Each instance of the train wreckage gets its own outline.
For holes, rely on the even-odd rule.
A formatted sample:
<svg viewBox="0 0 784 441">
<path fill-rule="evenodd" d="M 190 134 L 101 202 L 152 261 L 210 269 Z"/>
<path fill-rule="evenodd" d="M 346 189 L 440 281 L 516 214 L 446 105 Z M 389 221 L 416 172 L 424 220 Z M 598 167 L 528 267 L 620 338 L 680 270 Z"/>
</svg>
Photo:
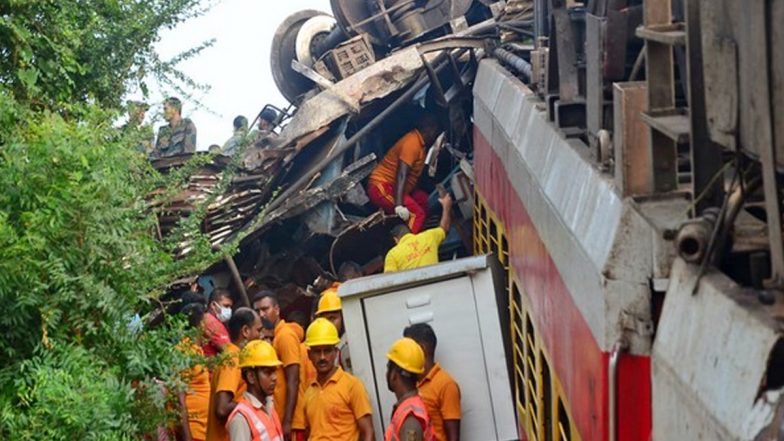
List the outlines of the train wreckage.
<svg viewBox="0 0 784 441">
<path fill-rule="evenodd" d="M 519 440 L 780 440 L 784 431 L 784 244 L 782 240 L 781 179 L 784 161 L 784 58 L 775 45 L 782 39 L 783 1 L 697 0 L 481 0 L 332 0 L 332 14 L 304 10 L 288 18 L 276 32 L 271 62 L 275 83 L 292 106 L 280 112 L 276 138 L 269 148 L 248 146 L 239 158 L 218 157 L 200 168 L 173 198 L 156 201 L 162 237 L 199 204 L 209 201 L 202 228 L 214 246 L 238 239 L 238 254 L 204 271 L 237 291 L 239 303 L 246 303 L 248 286 L 275 289 L 286 317 L 308 317 L 319 280 L 331 280 L 342 262 L 357 261 L 367 276 L 382 271 L 384 254 L 393 245 L 387 231 L 397 219 L 373 208 L 364 189 L 368 175 L 387 149 L 425 113 L 436 115 L 447 129 L 432 147 L 419 186 L 428 191 L 434 207 L 439 185 L 449 188 L 456 201 L 454 225 L 440 251 L 442 260 L 491 253 L 504 271 L 504 298 L 498 304 Z M 188 162 L 188 155 L 155 160 L 152 165 L 163 172 Z M 231 182 L 216 195 L 217 183 L 231 169 Z M 178 248 L 180 256 L 190 252 L 187 241 Z"/>
</svg>

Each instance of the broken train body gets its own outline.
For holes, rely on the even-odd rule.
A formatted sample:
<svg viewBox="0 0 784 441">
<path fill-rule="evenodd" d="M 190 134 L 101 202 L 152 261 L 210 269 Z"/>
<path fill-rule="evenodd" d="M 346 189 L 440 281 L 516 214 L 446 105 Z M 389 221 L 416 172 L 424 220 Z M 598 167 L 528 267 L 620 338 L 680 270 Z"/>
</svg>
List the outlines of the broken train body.
<svg viewBox="0 0 784 441">
<path fill-rule="evenodd" d="M 305 287 L 349 259 L 361 263 L 369 275 L 379 271 L 390 243 L 385 234 L 391 220 L 370 208 L 362 188 L 373 165 L 422 111 L 437 113 L 449 129 L 432 155 L 431 172 L 419 185 L 433 193 L 437 183 L 446 183 L 458 199 L 457 220 L 441 258 L 492 253 L 503 268 L 505 293 L 498 305 L 519 438 L 530 440 L 781 440 L 784 417 L 784 341 L 782 335 L 784 258 L 778 176 L 784 156 L 784 57 L 775 49 L 784 19 L 784 3 L 700 0 L 478 1 L 386 1 L 332 0 L 332 15 L 308 10 L 290 17 L 278 30 L 271 63 L 276 82 L 294 109 L 281 132 L 275 170 L 265 172 L 271 188 L 230 232 L 243 240 L 237 259 L 241 274 L 283 292 L 290 312 L 313 301 Z"/>
</svg>

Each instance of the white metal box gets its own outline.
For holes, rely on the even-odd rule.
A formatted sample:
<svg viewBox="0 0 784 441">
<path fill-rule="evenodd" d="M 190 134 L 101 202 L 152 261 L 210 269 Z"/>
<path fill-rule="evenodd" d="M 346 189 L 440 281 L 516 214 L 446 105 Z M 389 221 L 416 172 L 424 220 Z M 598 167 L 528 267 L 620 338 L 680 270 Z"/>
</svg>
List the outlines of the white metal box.
<svg viewBox="0 0 784 441">
<path fill-rule="evenodd" d="M 395 398 L 386 385 L 386 351 L 396 339 L 401 338 L 404 327 L 416 323 L 427 323 L 432 326 L 438 339 L 435 358 L 460 385 L 462 406 L 461 439 L 472 441 L 502 441 L 518 439 L 518 435 L 500 318 L 496 298 L 504 292 L 503 280 L 494 257 L 478 256 L 407 271 L 377 275 L 349 281 L 341 285 L 338 292 L 342 299 L 344 320 L 352 359 L 353 373 L 366 385 L 373 409 L 373 422 L 377 439 L 383 439 L 383 432 L 389 423 Z"/>
</svg>

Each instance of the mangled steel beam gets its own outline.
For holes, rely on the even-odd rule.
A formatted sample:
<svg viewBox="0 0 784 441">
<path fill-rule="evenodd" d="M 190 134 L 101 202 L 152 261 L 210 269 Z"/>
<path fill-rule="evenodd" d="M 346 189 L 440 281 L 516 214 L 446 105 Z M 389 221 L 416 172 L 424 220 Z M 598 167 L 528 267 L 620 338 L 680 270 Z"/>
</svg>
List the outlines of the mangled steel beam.
<svg viewBox="0 0 784 441">
<path fill-rule="evenodd" d="M 357 185 L 371 173 L 376 163 L 376 157 L 374 153 L 362 158 L 343 170 L 340 176 L 323 186 L 316 187 L 302 192 L 288 199 L 279 207 L 267 213 L 263 214 L 244 230 L 246 234 L 242 241 L 247 241 L 261 234 L 266 228 L 275 223 L 304 213 L 325 201 L 336 199 L 350 190 Z"/>
</svg>

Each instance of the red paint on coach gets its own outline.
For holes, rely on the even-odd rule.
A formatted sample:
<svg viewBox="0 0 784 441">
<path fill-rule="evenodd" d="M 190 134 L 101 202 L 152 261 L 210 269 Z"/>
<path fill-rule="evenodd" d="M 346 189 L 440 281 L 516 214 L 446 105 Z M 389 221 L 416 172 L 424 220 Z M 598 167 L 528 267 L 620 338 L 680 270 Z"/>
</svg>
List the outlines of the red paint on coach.
<svg viewBox="0 0 784 441">
<path fill-rule="evenodd" d="M 520 279 L 521 288 L 529 303 L 533 319 L 550 356 L 551 370 L 558 377 L 570 406 L 570 414 L 584 441 L 607 440 L 608 375 L 607 368 L 609 353 L 601 351 L 593 336 L 588 324 L 570 295 L 547 249 L 541 239 L 523 203 L 519 198 L 507 175 L 503 160 L 498 156 L 479 130 L 474 128 L 475 167 L 477 179 L 477 189 L 505 225 L 510 248 L 511 263 Z M 618 441 L 649 441 L 651 432 L 650 357 L 628 356 L 621 357 L 618 374 Z"/>
</svg>

